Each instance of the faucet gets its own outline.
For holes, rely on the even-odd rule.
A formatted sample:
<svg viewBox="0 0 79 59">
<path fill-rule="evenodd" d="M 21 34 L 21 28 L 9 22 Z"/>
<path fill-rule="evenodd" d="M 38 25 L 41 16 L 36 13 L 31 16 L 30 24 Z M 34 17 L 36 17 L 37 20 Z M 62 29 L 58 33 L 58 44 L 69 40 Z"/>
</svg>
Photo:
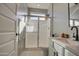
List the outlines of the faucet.
<svg viewBox="0 0 79 59">
<path fill-rule="evenodd" d="M 79 41 L 78 38 L 78 27 L 76 26 L 72 26 L 71 29 L 72 31 L 74 27 L 76 30 L 76 35 L 75 38 L 76 36 L 76 41 Z"/>
</svg>

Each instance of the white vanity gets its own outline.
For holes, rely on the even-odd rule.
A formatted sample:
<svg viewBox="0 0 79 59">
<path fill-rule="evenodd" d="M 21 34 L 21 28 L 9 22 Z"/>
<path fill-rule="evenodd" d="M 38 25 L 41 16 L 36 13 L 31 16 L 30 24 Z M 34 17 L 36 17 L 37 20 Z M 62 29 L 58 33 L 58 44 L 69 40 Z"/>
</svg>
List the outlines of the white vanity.
<svg viewBox="0 0 79 59">
<path fill-rule="evenodd" d="M 78 41 L 74 41 L 69 38 L 70 39 L 65 38 L 53 37 L 55 38 L 50 38 L 49 41 L 49 56 L 79 56 L 79 42 Z"/>
</svg>

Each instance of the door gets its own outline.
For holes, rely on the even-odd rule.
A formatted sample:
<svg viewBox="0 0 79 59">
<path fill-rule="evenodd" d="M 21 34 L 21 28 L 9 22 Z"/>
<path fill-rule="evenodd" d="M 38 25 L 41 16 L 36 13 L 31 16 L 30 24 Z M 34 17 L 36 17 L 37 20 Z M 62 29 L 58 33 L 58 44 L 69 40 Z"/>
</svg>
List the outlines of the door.
<svg viewBox="0 0 79 59">
<path fill-rule="evenodd" d="M 43 17 L 39 17 L 39 47 L 47 48 L 48 46 L 48 39 L 50 35 L 50 19 L 48 18 Z"/>
<path fill-rule="evenodd" d="M 50 35 L 50 18 L 48 18 L 37 16 L 33 17 L 35 16 L 29 16 L 28 19 L 26 26 L 26 43 L 25 44 L 26 48 L 36 48 L 40 47 L 41 49 L 41 47 L 46 48 L 48 47 L 48 39 Z"/>
<path fill-rule="evenodd" d="M 15 12 L 17 11 L 12 12 L 12 10 L 11 6 L 15 7 L 12 9 L 14 10 L 15 9 L 16 11 L 16 4 L 5 4 L 7 5 L 3 4 L 0 4 L 0 56 L 8 56 L 12 55 L 10 56 L 17 55 L 16 46 L 16 27 L 15 29 L 16 25 L 16 20 L 15 22 L 16 19 L 16 17 Z M 11 9 L 10 10 L 10 8 L 11 8 Z"/>
<path fill-rule="evenodd" d="M 36 17 L 28 16 L 28 19 L 26 25 L 26 42 L 25 47 L 28 48 L 37 48 L 38 46 L 38 17 Z"/>
</svg>

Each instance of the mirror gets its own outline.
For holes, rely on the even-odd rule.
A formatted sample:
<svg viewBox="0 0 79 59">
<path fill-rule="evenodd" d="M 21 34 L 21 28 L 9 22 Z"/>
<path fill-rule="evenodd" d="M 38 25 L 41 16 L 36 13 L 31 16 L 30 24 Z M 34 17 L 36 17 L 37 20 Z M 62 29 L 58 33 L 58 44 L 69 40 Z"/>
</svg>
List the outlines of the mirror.
<svg viewBox="0 0 79 59">
<path fill-rule="evenodd" d="M 68 16 L 69 22 L 69 26 L 79 26 L 79 3 L 68 3 Z"/>
</svg>

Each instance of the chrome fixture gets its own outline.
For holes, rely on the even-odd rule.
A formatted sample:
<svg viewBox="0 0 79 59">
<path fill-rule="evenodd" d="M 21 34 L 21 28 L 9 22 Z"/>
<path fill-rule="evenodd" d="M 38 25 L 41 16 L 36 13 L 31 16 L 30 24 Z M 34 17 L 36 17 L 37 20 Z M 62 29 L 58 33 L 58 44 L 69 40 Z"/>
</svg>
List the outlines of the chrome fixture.
<svg viewBox="0 0 79 59">
<path fill-rule="evenodd" d="M 75 38 L 77 39 L 74 40 L 78 41 L 78 27 L 76 26 L 72 26 L 71 29 L 72 31 L 74 27 L 76 30 L 76 34 Z"/>
</svg>

